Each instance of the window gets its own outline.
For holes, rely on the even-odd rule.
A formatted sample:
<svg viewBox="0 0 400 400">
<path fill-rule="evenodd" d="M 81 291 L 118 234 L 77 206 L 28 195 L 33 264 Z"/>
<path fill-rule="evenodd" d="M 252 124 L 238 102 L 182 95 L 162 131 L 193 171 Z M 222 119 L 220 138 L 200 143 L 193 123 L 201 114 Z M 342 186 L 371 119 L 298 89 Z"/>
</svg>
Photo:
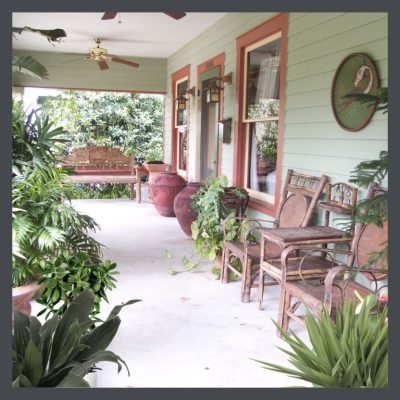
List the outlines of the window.
<svg viewBox="0 0 400 400">
<path fill-rule="evenodd" d="M 171 95 L 172 99 L 171 106 L 171 159 L 171 171 L 176 171 L 187 180 L 188 148 L 188 124 L 190 103 L 187 91 L 189 87 L 190 77 L 190 63 L 171 74 Z"/>
<path fill-rule="evenodd" d="M 178 169 L 186 171 L 187 169 L 187 142 L 188 140 L 187 127 L 179 127 L 178 130 Z"/>
<path fill-rule="evenodd" d="M 273 204 L 275 195 L 278 127 L 279 121 L 279 76 L 281 41 L 281 34 L 278 33 L 246 48 L 245 53 L 245 72 L 244 76 L 245 82 L 243 120 L 246 124 L 246 158 L 244 186 L 251 191 L 252 197 Z"/>
<path fill-rule="evenodd" d="M 287 14 L 280 14 L 241 36 L 237 40 L 238 90 L 241 103 L 238 110 L 238 122 L 235 133 L 235 155 L 238 161 L 234 167 L 234 184 L 247 188 L 251 197 L 250 206 L 260 211 L 272 214 L 279 201 L 281 158 L 281 147 L 280 143 L 283 131 L 283 86 L 285 78 L 287 23 Z"/>
<path fill-rule="evenodd" d="M 178 82 L 176 86 L 176 99 L 188 99 L 186 92 L 188 88 L 188 80 L 186 76 L 183 80 Z M 184 126 L 188 125 L 187 124 L 188 109 L 187 111 L 188 102 L 186 102 L 186 108 L 182 110 L 177 107 L 176 108 L 176 127 Z"/>
</svg>

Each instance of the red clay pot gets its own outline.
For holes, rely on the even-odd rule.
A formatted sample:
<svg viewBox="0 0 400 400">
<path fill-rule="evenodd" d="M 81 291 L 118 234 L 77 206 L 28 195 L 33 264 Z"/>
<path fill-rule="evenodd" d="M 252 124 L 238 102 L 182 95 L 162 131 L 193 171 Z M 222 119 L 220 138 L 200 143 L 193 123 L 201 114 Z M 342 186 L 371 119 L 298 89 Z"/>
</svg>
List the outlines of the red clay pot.
<svg viewBox="0 0 400 400">
<path fill-rule="evenodd" d="M 175 217 L 174 206 L 173 208 L 175 196 L 186 186 L 186 181 L 175 172 L 164 172 L 157 176 L 153 182 L 151 186 L 151 195 L 155 206 L 157 210 L 162 216 L 171 217 Z"/>
<path fill-rule="evenodd" d="M 40 292 L 44 289 L 45 285 L 43 284 L 38 285 L 36 281 L 31 283 L 23 286 L 12 288 L 12 303 L 15 308 L 27 315 L 30 316 L 31 312 L 31 306 L 30 302 L 34 299 L 39 296 Z"/>
<path fill-rule="evenodd" d="M 181 227 L 184 232 L 188 237 L 192 236 L 191 228 L 191 224 L 195 221 L 197 217 L 197 213 L 191 208 L 191 198 L 199 189 L 203 184 L 200 182 L 189 182 L 185 188 L 176 195 L 174 202 L 174 211 Z"/>
</svg>

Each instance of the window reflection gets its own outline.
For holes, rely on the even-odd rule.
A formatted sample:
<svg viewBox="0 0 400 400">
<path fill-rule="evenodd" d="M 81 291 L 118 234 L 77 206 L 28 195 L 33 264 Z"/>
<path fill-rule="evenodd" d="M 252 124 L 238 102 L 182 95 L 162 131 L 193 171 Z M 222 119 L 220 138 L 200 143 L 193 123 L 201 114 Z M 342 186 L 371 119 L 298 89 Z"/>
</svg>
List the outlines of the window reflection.
<svg viewBox="0 0 400 400">
<path fill-rule="evenodd" d="M 178 147 L 179 145 L 178 152 L 178 168 L 182 170 L 186 170 L 187 166 L 186 161 L 187 163 L 187 142 L 188 140 L 187 129 L 183 127 L 182 127 L 178 129 Z"/>
<path fill-rule="evenodd" d="M 278 120 L 264 122 L 259 122 L 250 124 L 248 155 L 248 187 L 253 190 L 272 195 L 275 194 L 276 171 L 277 153 Z"/>
</svg>

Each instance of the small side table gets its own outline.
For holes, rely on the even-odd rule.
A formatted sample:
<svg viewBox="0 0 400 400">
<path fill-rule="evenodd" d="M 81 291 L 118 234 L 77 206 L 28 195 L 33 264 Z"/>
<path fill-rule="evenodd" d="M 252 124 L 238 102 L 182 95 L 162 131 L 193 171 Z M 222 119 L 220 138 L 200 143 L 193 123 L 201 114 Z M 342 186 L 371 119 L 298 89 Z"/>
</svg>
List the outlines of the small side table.
<svg viewBox="0 0 400 400">
<path fill-rule="evenodd" d="M 264 275 L 265 273 L 273 279 L 273 284 L 279 283 L 281 285 L 288 280 L 315 279 L 323 279 L 332 266 L 332 262 L 328 260 L 324 260 L 319 257 L 309 257 L 306 262 L 302 263 L 300 271 L 299 267 L 299 263 L 302 258 L 296 256 L 290 259 L 287 263 L 281 261 L 286 257 L 285 250 L 291 245 L 312 246 L 342 243 L 349 246 L 352 240 L 352 236 L 347 236 L 344 231 L 332 227 L 322 226 L 311 226 L 307 227 L 288 228 L 268 229 L 262 229 L 261 251 L 259 277 L 259 307 L 261 308 L 263 299 L 264 287 Z M 265 259 L 265 247 L 269 242 L 274 243 L 280 247 L 282 251 L 282 256 L 277 259 Z"/>
</svg>

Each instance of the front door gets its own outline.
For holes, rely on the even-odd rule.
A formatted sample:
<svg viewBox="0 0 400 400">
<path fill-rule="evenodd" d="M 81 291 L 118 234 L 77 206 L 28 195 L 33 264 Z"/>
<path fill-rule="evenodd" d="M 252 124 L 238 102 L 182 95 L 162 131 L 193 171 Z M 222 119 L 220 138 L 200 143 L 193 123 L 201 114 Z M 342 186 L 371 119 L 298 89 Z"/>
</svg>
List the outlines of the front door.
<svg viewBox="0 0 400 400">
<path fill-rule="evenodd" d="M 218 175 L 218 131 L 219 111 L 219 103 L 207 103 L 206 89 L 216 77 L 220 77 L 220 67 L 218 66 L 200 75 L 201 99 L 201 113 L 200 158 L 200 179 L 204 180 L 206 177 Z"/>
</svg>

